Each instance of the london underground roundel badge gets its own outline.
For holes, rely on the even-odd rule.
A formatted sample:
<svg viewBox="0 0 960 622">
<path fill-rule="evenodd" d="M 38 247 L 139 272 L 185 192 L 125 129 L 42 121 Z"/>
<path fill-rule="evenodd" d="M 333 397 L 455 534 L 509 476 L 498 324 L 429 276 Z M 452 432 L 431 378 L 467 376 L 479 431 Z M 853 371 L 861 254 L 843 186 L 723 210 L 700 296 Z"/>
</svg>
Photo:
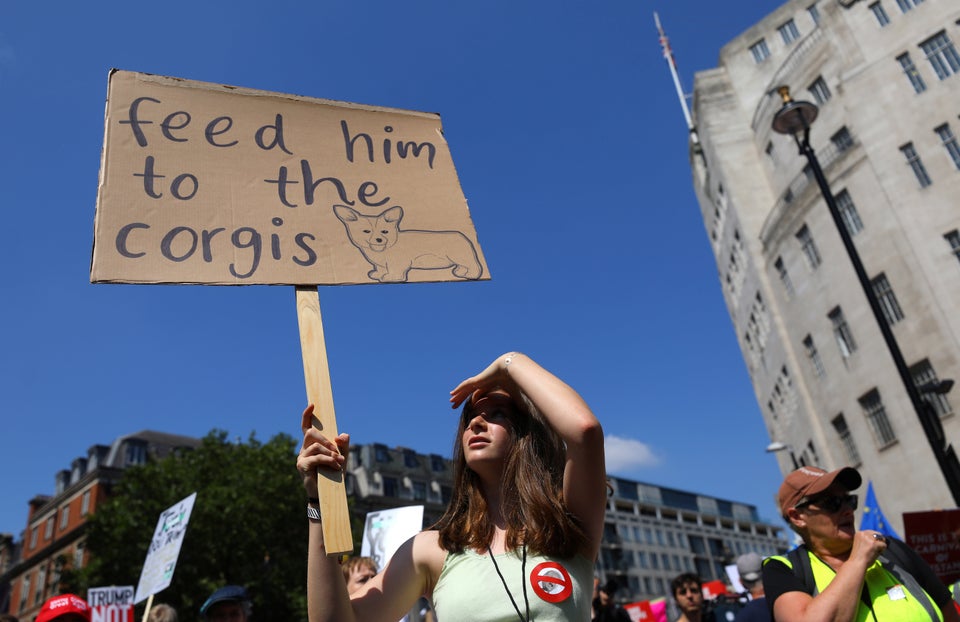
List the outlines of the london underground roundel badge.
<svg viewBox="0 0 960 622">
<path fill-rule="evenodd" d="M 573 591 L 573 582 L 565 568 L 556 562 L 548 561 L 541 563 L 534 567 L 530 574 L 530 582 L 534 592 L 538 597 L 547 602 L 554 603 L 562 602 L 571 596 Z"/>
</svg>

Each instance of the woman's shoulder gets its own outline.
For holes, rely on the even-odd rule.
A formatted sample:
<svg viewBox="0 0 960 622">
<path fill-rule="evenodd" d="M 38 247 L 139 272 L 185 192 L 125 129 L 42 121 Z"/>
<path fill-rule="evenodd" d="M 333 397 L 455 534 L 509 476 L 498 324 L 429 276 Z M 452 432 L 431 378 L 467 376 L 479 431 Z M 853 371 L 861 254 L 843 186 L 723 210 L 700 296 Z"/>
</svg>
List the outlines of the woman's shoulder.
<svg viewBox="0 0 960 622">
<path fill-rule="evenodd" d="M 447 552 L 439 546 L 439 533 L 435 530 L 426 530 L 418 533 L 412 538 L 413 556 L 416 563 L 423 567 L 429 568 L 431 574 L 434 580 L 438 577 L 443 565 Z"/>
</svg>

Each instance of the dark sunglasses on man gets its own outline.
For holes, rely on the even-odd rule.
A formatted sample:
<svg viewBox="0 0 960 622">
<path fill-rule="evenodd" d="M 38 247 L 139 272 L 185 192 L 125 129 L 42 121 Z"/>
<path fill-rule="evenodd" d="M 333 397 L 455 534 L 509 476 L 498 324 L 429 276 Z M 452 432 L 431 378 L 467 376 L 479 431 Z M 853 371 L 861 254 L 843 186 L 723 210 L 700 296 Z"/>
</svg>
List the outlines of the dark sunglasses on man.
<svg viewBox="0 0 960 622">
<path fill-rule="evenodd" d="M 795 506 L 798 509 L 813 505 L 818 509 L 830 514 L 837 513 L 844 505 L 852 510 L 856 510 L 858 506 L 858 497 L 852 493 L 846 495 L 824 496 L 805 501 Z"/>
</svg>

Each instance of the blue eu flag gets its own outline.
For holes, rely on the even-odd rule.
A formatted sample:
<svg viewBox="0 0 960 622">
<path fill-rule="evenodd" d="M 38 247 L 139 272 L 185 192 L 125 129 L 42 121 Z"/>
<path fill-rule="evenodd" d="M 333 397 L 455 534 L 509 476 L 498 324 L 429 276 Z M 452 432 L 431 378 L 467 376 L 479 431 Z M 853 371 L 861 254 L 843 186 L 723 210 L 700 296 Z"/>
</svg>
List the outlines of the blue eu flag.
<svg viewBox="0 0 960 622">
<path fill-rule="evenodd" d="M 872 485 L 869 481 L 863 505 L 863 513 L 860 528 L 862 530 L 874 530 L 884 535 L 900 539 L 899 537 L 889 524 L 882 512 L 877 502 Z"/>
</svg>

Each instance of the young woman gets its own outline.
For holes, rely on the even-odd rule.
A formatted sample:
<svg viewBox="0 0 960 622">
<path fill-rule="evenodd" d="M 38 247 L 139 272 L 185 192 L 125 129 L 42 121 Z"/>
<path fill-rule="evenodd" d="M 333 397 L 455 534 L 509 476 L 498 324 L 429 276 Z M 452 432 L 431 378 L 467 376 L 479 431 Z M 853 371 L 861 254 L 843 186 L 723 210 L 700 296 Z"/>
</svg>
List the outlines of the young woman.
<svg viewBox="0 0 960 622">
<path fill-rule="evenodd" d="M 463 381 L 449 395 L 453 408 L 464 404 L 454 447 L 454 492 L 446 512 L 433 529 L 419 533 L 399 548 L 384 570 L 354 594 L 348 594 L 336 561 L 325 554 L 320 521 L 310 521 L 307 594 L 310 622 L 396 622 L 423 595 L 432 600 L 439 620 L 463 622 L 508 622 L 589 620 L 594 564 L 601 540 L 606 498 L 603 434 L 600 424 L 581 397 L 573 389 L 525 355 L 513 352 L 501 356 L 480 373 Z M 313 406 L 308 406 L 302 417 L 304 441 L 296 463 L 309 496 L 316 496 L 316 470 L 343 468 L 349 436 L 327 439 L 311 425 Z"/>
</svg>

